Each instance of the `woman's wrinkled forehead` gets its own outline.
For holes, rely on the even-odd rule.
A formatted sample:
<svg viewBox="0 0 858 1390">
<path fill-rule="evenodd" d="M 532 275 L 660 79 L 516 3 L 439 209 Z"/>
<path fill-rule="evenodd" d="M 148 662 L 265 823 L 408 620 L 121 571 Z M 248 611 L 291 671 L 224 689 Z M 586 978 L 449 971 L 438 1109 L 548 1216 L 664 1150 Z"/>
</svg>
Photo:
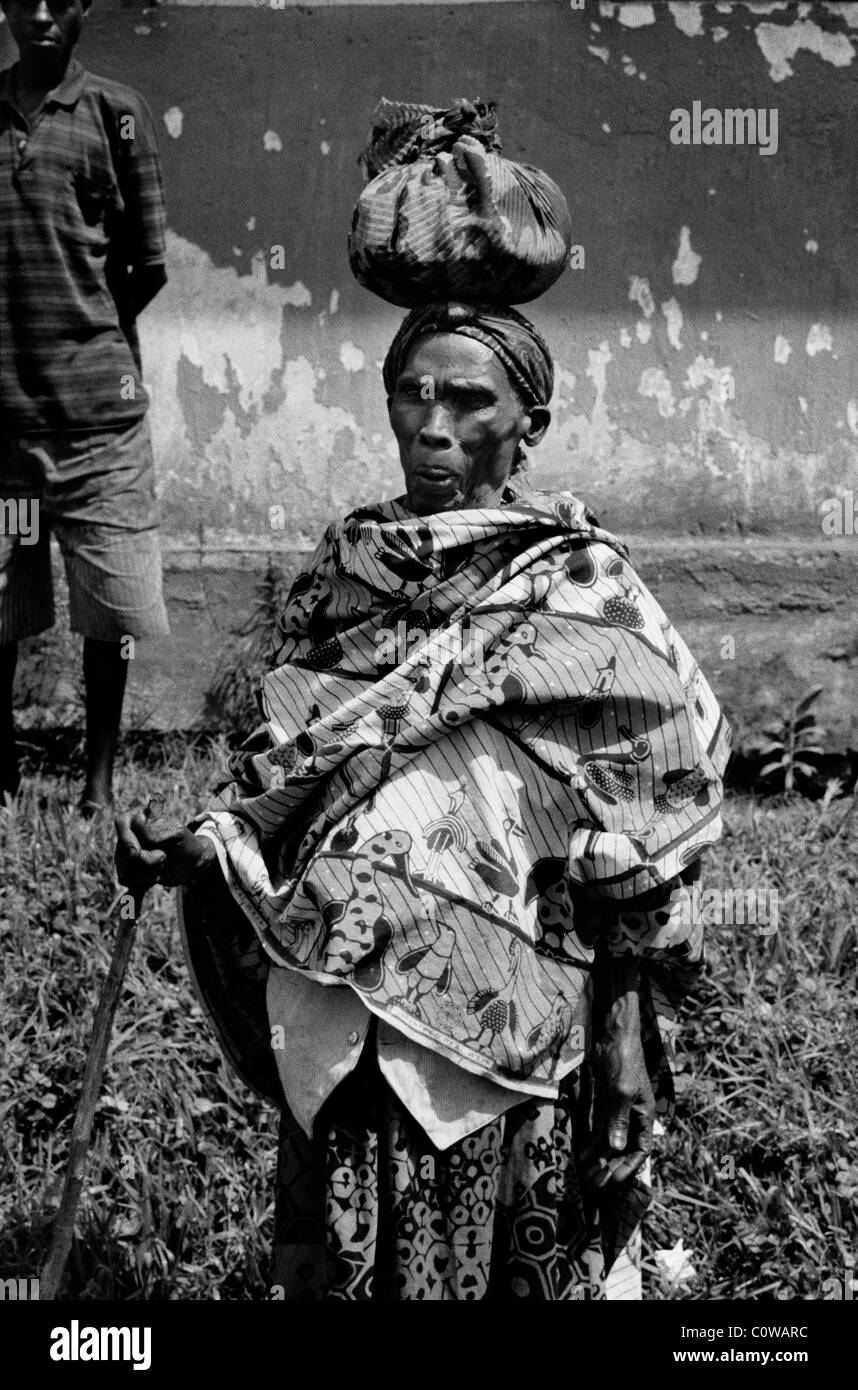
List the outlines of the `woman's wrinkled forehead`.
<svg viewBox="0 0 858 1390">
<path fill-rule="evenodd" d="M 413 340 L 403 357 L 399 375 L 431 376 L 437 379 L 463 379 L 489 381 L 498 389 L 510 389 L 512 385 L 502 361 L 488 345 L 476 339 L 447 331 L 439 331 L 421 335 Z"/>
</svg>

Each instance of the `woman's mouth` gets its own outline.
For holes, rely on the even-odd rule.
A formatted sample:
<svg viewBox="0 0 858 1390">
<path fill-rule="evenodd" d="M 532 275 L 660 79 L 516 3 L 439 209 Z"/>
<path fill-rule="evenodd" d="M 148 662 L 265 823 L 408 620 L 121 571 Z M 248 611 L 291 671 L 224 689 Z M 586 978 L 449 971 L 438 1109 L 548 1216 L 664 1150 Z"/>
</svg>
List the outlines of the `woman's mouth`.
<svg viewBox="0 0 858 1390">
<path fill-rule="evenodd" d="M 428 461 L 416 465 L 412 473 L 415 478 L 435 484 L 457 481 L 457 473 L 447 465 Z"/>
</svg>

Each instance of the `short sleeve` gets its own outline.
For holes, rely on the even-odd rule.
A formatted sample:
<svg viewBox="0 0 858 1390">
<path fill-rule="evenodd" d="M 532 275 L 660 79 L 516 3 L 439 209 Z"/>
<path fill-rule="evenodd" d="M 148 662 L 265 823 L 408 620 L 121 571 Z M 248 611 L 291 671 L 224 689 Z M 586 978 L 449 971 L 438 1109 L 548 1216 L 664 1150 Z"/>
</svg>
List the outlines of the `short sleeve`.
<svg viewBox="0 0 858 1390">
<path fill-rule="evenodd" d="M 153 119 L 147 104 L 138 93 L 129 95 L 128 110 L 115 109 L 114 114 L 114 151 L 117 179 L 124 206 L 124 240 L 129 264 L 135 268 L 163 263 L 165 259 L 166 208 L 162 175 Z"/>
</svg>

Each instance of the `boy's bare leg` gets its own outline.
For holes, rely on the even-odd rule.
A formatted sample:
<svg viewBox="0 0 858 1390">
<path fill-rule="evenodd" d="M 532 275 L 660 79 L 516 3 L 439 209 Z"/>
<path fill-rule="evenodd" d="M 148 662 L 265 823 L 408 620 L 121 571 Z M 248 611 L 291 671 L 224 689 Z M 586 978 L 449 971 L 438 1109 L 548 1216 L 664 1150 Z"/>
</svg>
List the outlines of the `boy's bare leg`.
<svg viewBox="0 0 858 1390">
<path fill-rule="evenodd" d="M 112 783 L 113 768 L 118 739 L 128 666 L 119 642 L 105 642 L 86 637 L 84 644 L 84 672 L 86 707 L 86 781 L 80 804 L 83 811 L 93 811 L 101 807 L 108 808 L 113 806 Z"/>
<path fill-rule="evenodd" d="M 17 658 L 18 646 L 16 642 L 0 644 L 0 805 L 5 794 L 12 796 L 17 792 L 20 781 L 19 769 L 15 739 L 13 711 L 13 689 Z"/>
</svg>

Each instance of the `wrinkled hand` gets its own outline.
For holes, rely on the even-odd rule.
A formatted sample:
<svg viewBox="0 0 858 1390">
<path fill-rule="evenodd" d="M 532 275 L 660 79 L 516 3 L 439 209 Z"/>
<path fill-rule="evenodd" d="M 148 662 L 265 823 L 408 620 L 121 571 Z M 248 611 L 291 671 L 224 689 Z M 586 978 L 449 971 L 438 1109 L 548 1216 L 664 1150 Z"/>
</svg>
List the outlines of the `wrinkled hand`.
<svg viewBox="0 0 858 1390">
<path fill-rule="evenodd" d="M 602 1036 L 593 1048 L 593 1068 L 595 1084 L 593 1136 L 584 1157 L 586 1178 L 596 1187 L 627 1182 L 636 1174 L 652 1151 L 655 1099 L 646 1069 L 640 1030 L 640 1020 L 637 996 L 631 993 L 617 998 L 606 1017 Z"/>
<path fill-rule="evenodd" d="M 207 837 L 196 835 L 183 825 L 160 818 L 150 818 L 138 808 L 132 813 L 121 813 L 115 820 L 117 839 L 115 858 L 117 876 L 120 882 L 140 896 L 156 883 L 168 886 L 185 885 L 194 880 L 204 868 L 216 858 L 215 847 Z"/>
</svg>

